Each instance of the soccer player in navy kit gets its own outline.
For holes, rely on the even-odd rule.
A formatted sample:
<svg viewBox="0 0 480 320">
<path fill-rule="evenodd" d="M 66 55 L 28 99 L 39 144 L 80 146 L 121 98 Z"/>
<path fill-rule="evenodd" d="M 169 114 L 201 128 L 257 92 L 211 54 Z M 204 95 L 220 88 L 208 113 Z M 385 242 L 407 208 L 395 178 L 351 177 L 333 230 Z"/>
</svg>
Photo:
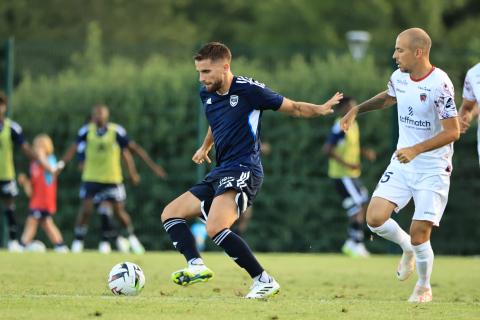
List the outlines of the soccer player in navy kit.
<svg viewBox="0 0 480 320">
<path fill-rule="evenodd" d="M 338 92 L 323 105 L 292 101 L 274 92 L 261 83 L 250 78 L 233 75 L 230 69 L 231 57 L 230 51 L 223 43 L 211 42 L 202 47 L 194 57 L 196 69 L 199 74 L 199 79 L 203 86 L 200 95 L 209 124 L 208 131 L 201 147 L 197 150 L 192 159 L 197 164 L 211 162 L 208 154 L 214 144 L 216 152 L 216 167 L 199 183 L 167 205 L 161 216 L 164 226 L 174 245 L 186 258 L 188 266 L 171 274 L 175 283 L 183 286 L 206 281 L 213 277 L 213 272 L 205 266 L 196 247 L 194 238 L 187 225 L 186 220 L 199 217 L 205 219 L 208 236 L 230 256 L 237 264 L 248 272 L 254 282 L 246 298 L 265 298 L 275 294 L 279 291 L 280 286 L 261 266 L 244 240 L 229 229 L 231 226 L 253 201 L 261 186 L 263 179 L 263 170 L 260 158 L 260 121 L 263 110 L 276 110 L 298 117 L 313 117 L 332 114 L 332 108 L 343 96 Z"/>
</svg>

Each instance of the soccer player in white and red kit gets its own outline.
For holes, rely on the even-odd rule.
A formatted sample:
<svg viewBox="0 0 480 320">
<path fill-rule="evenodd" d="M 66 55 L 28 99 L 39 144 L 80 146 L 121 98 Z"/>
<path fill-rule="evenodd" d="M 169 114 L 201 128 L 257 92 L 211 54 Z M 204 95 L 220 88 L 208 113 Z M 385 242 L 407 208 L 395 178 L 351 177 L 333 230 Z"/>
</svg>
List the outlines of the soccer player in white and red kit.
<svg viewBox="0 0 480 320">
<path fill-rule="evenodd" d="M 397 103 L 398 111 L 399 139 L 390 163 L 379 182 L 367 209 L 367 224 L 374 233 L 398 244 L 404 250 L 397 272 L 398 280 L 405 280 L 413 273 L 416 261 L 418 280 L 408 302 L 428 302 L 432 300 L 432 293 L 430 283 L 434 256 L 430 241 L 430 237 L 433 226 L 438 226 L 447 203 L 452 166 L 453 142 L 459 139 L 460 131 L 454 99 L 454 88 L 446 73 L 432 65 L 429 60 L 429 53 L 431 46 L 431 39 L 423 29 L 413 28 L 404 31 L 398 35 L 393 56 L 399 68 L 392 75 L 389 81 L 387 90 L 364 102 L 354 108 L 341 119 L 342 130 L 348 130 L 358 114 L 387 107 Z M 390 217 L 393 211 L 397 212 L 408 204 L 412 197 L 416 206 L 410 229 L 410 236 Z"/>
</svg>

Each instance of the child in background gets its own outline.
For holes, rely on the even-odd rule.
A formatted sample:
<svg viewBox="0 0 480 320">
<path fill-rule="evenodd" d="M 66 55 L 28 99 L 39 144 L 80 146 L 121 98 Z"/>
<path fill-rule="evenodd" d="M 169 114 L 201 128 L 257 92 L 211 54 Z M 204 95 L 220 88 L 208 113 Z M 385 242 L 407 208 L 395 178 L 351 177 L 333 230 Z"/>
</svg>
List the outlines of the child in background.
<svg viewBox="0 0 480 320">
<path fill-rule="evenodd" d="M 56 168 L 56 174 L 52 174 L 46 171 L 44 167 L 37 161 L 32 161 L 30 165 L 30 179 L 24 174 L 19 174 L 18 181 L 23 188 L 26 194 L 30 199 L 29 207 L 30 211 L 21 240 L 21 243 L 27 251 L 36 233 L 39 223 L 44 230 L 54 246 L 55 251 L 61 253 L 65 253 L 69 251 L 67 246 L 64 244 L 62 236 L 59 230 L 53 221 L 52 216 L 56 211 L 57 183 L 57 175 L 64 165 L 61 161 L 57 163 L 56 158 L 53 153 L 54 149 L 51 138 L 45 134 L 40 134 L 34 140 L 33 147 L 39 158 L 40 159 L 45 159 L 52 167 Z"/>
</svg>

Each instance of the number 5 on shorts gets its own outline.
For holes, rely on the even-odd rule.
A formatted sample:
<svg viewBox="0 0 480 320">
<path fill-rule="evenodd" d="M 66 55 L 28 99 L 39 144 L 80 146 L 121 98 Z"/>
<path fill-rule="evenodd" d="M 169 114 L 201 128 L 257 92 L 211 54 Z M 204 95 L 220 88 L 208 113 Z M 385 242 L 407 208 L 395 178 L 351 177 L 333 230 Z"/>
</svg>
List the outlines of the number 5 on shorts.
<svg viewBox="0 0 480 320">
<path fill-rule="evenodd" d="M 391 176 L 392 174 L 393 176 L 393 172 L 389 171 L 390 172 L 385 172 L 380 181 L 380 183 L 384 183 L 388 182 Z"/>
</svg>

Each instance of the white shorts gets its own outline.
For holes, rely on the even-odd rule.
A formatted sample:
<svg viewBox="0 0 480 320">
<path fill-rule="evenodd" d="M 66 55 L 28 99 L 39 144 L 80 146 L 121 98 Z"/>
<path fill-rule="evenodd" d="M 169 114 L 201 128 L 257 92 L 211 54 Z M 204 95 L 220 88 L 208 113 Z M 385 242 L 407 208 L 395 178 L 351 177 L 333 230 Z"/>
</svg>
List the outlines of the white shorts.
<svg viewBox="0 0 480 320">
<path fill-rule="evenodd" d="M 415 207 L 415 211 L 412 220 L 425 220 L 433 222 L 438 227 L 448 200 L 448 195 L 450 183 L 450 175 L 444 174 L 407 172 L 398 164 L 390 164 L 385 171 L 378 184 L 372 196 L 383 198 L 398 205 L 394 210 L 397 212 L 407 205 L 413 196 Z"/>
</svg>

